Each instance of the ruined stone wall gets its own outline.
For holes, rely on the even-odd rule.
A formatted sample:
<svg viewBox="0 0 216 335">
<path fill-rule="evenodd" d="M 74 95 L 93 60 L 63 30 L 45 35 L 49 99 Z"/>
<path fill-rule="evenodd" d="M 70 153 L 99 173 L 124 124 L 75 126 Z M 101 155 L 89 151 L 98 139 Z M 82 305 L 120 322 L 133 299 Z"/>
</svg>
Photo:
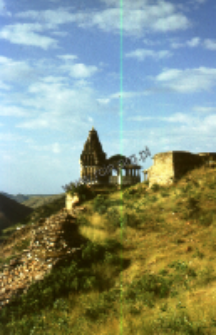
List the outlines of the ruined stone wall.
<svg viewBox="0 0 216 335">
<path fill-rule="evenodd" d="M 177 180 L 178 179 L 182 177 L 185 173 L 202 165 L 204 162 L 203 158 L 197 154 L 193 154 L 189 152 L 186 152 L 174 151 L 173 154 L 174 175 L 174 176 Z"/>
<path fill-rule="evenodd" d="M 206 153 L 199 153 L 198 155 L 203 158 L 204 162 L 205 165 L 211 167 L 216 167 L 216 153 L 210 152 Z"/>
<path fill-rule="evenodd" d="M 171 150 L 170 152 L 160 153 L 156 154 L 153 159 L 154 159 L 154 165 L 149 168 L 148 171 L 149 187 L 156 183 L 160 185 L 168 185 L 172 183 L 174 178 L 173 156 L 172 151 Z"/>
<path fill-rule="evenodd" d="M 62 209 L 62 210 L 46 219 L 40 219 L 38 224 L 35 224 L 30 227 L 30 245 L 25 249 L 15 258 L 10 261 L 10 264 L 4 264 L 0 269 L 0 310 L 7 304 L 9 303 L 13 296 L 19 296 L 22 294 L 27 292 L 32 283 L 42 280 L 46 275 L 50 273 L 53 267 L 61 260 L 73 256 L 73 254 L 79 252 L 81 243 L 78 238 L 79 236 L 76 230 L 75 219 L 67 213 L 67 209 Z M 4 254 L 6 254 L 8 250 L 12 250 L 8 240 L 2 245 Z M 23 237 L 24 241 L 28 237 L 24 235 Z M 72 233 L 68 234 L 68 226 L 71 232 Z M 26 228 L 25 226 L 22 231 Z"/>
<path fill-rule="evenodd" d="M 165 185 L 169 185 L 180 178 L 186 173 L 191 170 L 201 166 L 205 163 L 206 158 L 206 154 L 194 154 L 189 152 L 183 151 L 170 151 L 163 153 L 159 153 L 154 156 L 154 165 L 147 170 L 148 172 L 149 185 L 150 187 L 154 184 Z M 216 154 L 212 155 L 216 160 Z"/>
</svg>

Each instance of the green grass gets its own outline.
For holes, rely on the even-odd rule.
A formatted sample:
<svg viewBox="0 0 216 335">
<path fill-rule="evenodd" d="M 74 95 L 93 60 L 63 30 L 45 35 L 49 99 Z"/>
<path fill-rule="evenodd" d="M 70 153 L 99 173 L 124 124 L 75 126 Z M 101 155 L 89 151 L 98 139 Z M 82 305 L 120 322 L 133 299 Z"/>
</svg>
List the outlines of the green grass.
<svg viewBox="0 0 216 335">
<path fill-rule="evenodd" d="M 80 214 L 76 221 L 80 235 L 86 238 L 75 258 L 61 261 L 42 282 L 33 284 L 25 295 L 14 300 L 0 312 L 0 335 L 59 334 L 84 334 L 88 335 L 99 334 L 119 334 L 122 326 L 122 334 L 153 334 L 195 334 L 206 335 L 216 334 L 215 303 L 214 287 L 216 282 L 215 259 L 216 242 L 215 171 L 202 168 L 190 172 L 178 182 L 168 187 L 154 186 L 146 192 L 147 182 L 125 188 L 123 192 L 110 189 L 85 202 L 87 212 Z M 64 197 L 37 209 L 33 214 L 34 220 L 40 217 L 46 217 L 57 212 L 64 207 Z M 28 246 L 29 240 L 15 244 L 14 249 L 21 251 Z M 0 259 L 1 264 L 8 263 L 13 255 L 5 259 Z"/>
</svg>

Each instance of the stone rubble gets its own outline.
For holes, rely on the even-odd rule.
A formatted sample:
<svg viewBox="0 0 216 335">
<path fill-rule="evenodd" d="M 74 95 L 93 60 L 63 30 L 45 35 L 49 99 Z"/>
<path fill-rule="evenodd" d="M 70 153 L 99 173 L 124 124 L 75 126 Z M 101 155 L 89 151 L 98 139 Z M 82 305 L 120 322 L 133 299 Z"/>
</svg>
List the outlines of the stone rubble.
<svg viewBox="0 0 216 335">
<path fill-rule="evenodd" d="M 50 273 L 54 265 L 61 259 L 65 258 L 69 254 L 76 252 L 76 250 L 80 250 L 80 248 L 70 248 L 65 240 L 64 235 L 63 225 L 65 222 L 71 224 L 75 223 L 75 217 L 69 214 L 67 210 L 64 208 L 56 214 L 46 219 L 40 219 L 37 225 L 31 226 L 31 241 L 29 247 L 23 250 L 16 258 L 11 260 L 9 265 L 4 264 L 3 270 L 0 274 L 0 311 L 4 305 L 9 303 L 13 296 L 18 296 L 24 293 L 27 293 L 29 287 L 34 282 L 42 280 L 46 274 Z M 3 250 L 5 252 L 9 248 L 6 240 Z M 22 228 L 18 231 L 21 232 Z"/>
</svg>

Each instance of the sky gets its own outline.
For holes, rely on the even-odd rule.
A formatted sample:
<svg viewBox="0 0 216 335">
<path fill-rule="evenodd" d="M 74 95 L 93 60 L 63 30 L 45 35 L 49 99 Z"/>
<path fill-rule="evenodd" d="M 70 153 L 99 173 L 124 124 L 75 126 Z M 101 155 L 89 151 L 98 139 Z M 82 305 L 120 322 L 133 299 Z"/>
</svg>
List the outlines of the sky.
<svg viewBox="0 0 216 335">
<path fill-rule="evenodd" d="M 62 186 L 76 180 L 80 177 L 79 159 L 92 125 L 96 130 L 107 158 L 120 153 L 126 156 L 135 155 L 139 158 L 139 152 L 148 147 L 152 155 L 145 162 L 139 161 L 142 170 L 152 166 L 155 153 L 177 150 L 189 151 L 194 153 L 205 152 L 215 152 L 216 116 L 215 90 L 216 86 L 216 32 L 215 28 L 216 4 L 215 0 L 114 0 L 39 0 L 35 1 L 21 0 L 0 0 L 0 191 L 15 194 L 56 194 L 64 192 Z"/>
</svg>

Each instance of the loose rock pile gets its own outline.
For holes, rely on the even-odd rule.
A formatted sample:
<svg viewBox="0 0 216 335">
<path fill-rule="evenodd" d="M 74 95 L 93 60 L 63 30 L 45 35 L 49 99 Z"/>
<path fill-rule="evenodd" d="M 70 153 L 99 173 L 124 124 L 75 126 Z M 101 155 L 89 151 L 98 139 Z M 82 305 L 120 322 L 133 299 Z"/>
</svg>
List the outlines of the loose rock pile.
<svg viewBox="0 0 216 335">
<path fill-rule="evenodd" d="M 74 239 L 77 236 L 73 236 L 73 227 L 75 222 L 75 218 L 69 214 L 65 208 L 55 215 L 52 216 L 46 219 L 40 219 L 39 222 L 31 227 L 31 239 L 30 246 L 26 249 L 22 251 L 20 255 L 10 261 L 10 265 L 4 265 L 3 270 L 0 274 L 0 311 L 4 305 L 8 304 L 13 296 L 18 296 L 26 292 L 32 283 L 43 279 L 45 275 L 49 273 L 57 262 L 80 249 L 77 247 L 71 247 L 71 245 L 78 246 Z M 71 226 L 71 236 L 68 236 L 68 231 L 66 234 L 65 227 Z M 3 249 L 4 253 L 9 248 L 6 243 Z"/>
</svg>

